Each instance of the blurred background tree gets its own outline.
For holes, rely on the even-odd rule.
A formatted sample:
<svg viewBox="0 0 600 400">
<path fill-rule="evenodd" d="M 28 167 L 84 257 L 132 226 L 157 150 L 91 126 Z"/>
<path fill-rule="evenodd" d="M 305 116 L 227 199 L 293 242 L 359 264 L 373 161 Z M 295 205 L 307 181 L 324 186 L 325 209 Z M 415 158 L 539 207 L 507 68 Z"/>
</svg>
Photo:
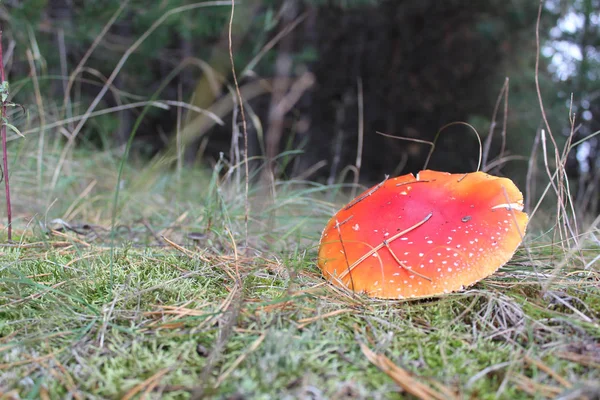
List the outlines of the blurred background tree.
<svg viewBox="0 0 600 400">
<path fill-rule="evenodd" d="M 571 107 L 575 117 L 574 142 L 582 141 L 569 155 L 568 173 L 576 182 L 576 210 L 588 210 L 591 215 L 598 215 L 600 203 L 600 143 L 597 135 L 600 129 L 600 0 L 575 0 L 573 1 L 556 1 L 548 3 L 548 8 L 559 16 L 557 24 L 550 32 L 550 37 L 543 49 L 543 53 L 550 61 L 549 69 L 553 78 L 559 101 Z M 561 127 L 563 136 L 569 135 L 572 127 L 563 123 Z M 571 106 L 571 94 L 574 100 Z"/>
<path fill-rule="evenodd" d="M 443 126 L 454 121 L 469 121 L 485 139 L 492 131 L 495 135 L 487 160 L 494 172 L 512 175 L 522 186 L 533 141 L 543 126 L 534 83 L 536 49 L 534 32 L 539 3 L 529 0 L 475 2 L 463 0 L 248 0 L 236 6 L 233 47 L 241 87 L 249 110 L 250 155 L 268 161 L 276 177 L 300 177 L 326 182 L 353 181 L 353 170 L 365 184 L 380 180 L 386 175 L 420 171 L 429 150 L 428 145 L 385 137 L 375 132 L 430 141 Z M 168 154 L 181 163 L 211 165 L 224 153 L 234 163 L 240 147 L 238 119 L 232 96 L 227 34 L 230 7 L 224 6 L 195 9 L 169 16 L 128 59 L 98 109 L 147 100 L 173 71 L 177 72 L 158 98 L 189 103 L 187 113 L 176 107 L 151 109 L 135 138 L 134 154 L 141 159 Z M 158 19 L 180 6 L 196 4 L 189 0 L 152 1 L 130 0 L 104 37 L 99 34 L 122 4 L 121 0 L 94 2 L 71 0 L 4 0 L 0 13 L 8 43 L 7 66 L 17 99 L 31 111 L 29 125 L 83 114 L 127 49 Z M 573 92 L 578 140 L 597 132 L 600 107 L 598 32 L 600 4 L 598 0 L 549 0 L 544 4 L 540 30 L 543 48 L 539 80 L 551 126 L 561 147 L 570 132 L 568 103 Z M 454 172 L 475 170 L 479 153 L 478 142 L 468 128 L 457 124 L 443 131 L 429 167 Z M 102 149 L 120 148 L 128 140 L 139 107 L 91 118 L 78 137 L 77 144 Z M 596 209 L 598 202 L 598 139 L 594 138 L 578 146 L 570 163 L 570 175 L 579 182 L 577 192 L 581 207 Z M 101 38 L 70 92 L 65 95 L 69 76 L 97 38 Z M 225 120 L 223 127 L 189 107 L 209 109 Z M 50 137 L 68 136 L 72 123 L 47 131 Z M 32 65 L 38 77 L 42 102 L 36 97 Z M 300 150 L 299 154 L 274 158 L 285 150 Z M 509 95 L 505 114 L 502 96 L 507 86 Z M 506 148 L 504 152 L 500 133 L 506 125 Z M 255 161 L 253 169 L 264 164 Z"/>
</svg>

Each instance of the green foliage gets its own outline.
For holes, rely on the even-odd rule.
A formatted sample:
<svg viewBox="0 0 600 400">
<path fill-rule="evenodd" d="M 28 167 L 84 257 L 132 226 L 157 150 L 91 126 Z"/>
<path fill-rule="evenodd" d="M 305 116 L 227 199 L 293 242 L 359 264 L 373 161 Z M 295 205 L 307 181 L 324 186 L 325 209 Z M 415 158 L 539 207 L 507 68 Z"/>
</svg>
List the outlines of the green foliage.
<svg viewBox="0 0 600 400">
<path fill-rule="evenodd" d="M 23 1 L 10 2 L 9 4 L 0 4 L 0 6 L 9 6 L 11 19 L 8 21 L 12 30 L 18 32 L 20 29 L 15 28 L 26 26 L 28 25 L 33 26 L 37 25 L 42 19 L 43 13 L 47 6 L 48 0 L 27 0 Z"/>
</svg>

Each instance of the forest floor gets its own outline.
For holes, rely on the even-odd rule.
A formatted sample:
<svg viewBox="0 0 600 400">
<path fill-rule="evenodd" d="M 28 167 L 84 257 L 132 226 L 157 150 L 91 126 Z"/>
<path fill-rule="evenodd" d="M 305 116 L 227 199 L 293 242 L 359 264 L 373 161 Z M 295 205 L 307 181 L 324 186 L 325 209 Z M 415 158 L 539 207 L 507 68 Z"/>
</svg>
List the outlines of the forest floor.
<svg viewBox="0 0 600 400">
<path fill-rule="evenodd" d="M 267 202 L 259 193 L 250 192 L 249 236 L 246 248 L 244 184 L 237 171 L 218 164 L 213 175 L 187 170 L 166 173 L 152 167 L 127 167 L 117 185 L 117 160 L 108 154 L 85 154 L 65 162 L 54 187 L 51 182 L 58 163 L 49 157 L 41 169 L 35 156 L 21 156 L 11 172 L 17 232 L 14 243 L 8 245 L 3 227 L 0 253 L 0 399 L 37 398 L 145 398 L 180 399 L 210 397 L 233 399 L 367 399 L 538 398 L 598 398 L 600 391 L 600 299 L 597 230 L 582 232 L 577 246 L 531 230 L 512 261 L 495 274 L 463 292 L 420 301 L 381 301 L 336 290 L 324 281 L 315 263 L 320 230 L 335 211 L 350 198 L 351 189 L 340 185 L 329 187 L 303 182 L 283 182 L 277 185 L 275 199 Z M 113 205 L 116 186 L 120 188 L 118 206 Z"/>
</svg>

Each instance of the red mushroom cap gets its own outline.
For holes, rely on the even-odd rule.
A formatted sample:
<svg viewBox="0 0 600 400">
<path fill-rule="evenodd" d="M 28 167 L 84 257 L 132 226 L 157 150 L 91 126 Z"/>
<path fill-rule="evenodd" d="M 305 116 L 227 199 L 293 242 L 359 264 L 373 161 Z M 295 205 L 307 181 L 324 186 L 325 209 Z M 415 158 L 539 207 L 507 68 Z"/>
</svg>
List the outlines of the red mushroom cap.
<svg viewBox="0 0 600 400">
<path fill-rule="evenodd" d="M 489 276 L 510 260 L 522 240 L 529 217 L 523 211 L 523 195 L 510 179 L 495 177 L 482 172 L 455 174 L 425 170 L 414 176 L 410 174 L 386 180 L 361 194 L 342 209 L 327 223 L 321 238 L 318 259 L 318 264 L 324 274 L 333 284 L 380 298 L 403 298 L 426 297 L 459 290 Z"/>
</svg>

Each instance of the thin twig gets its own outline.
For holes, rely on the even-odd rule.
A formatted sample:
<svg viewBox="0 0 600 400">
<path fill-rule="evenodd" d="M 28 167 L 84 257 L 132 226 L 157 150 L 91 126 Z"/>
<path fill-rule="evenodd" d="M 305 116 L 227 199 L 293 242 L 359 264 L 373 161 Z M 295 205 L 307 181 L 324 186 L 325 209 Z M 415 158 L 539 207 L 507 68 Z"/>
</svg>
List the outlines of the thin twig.
<svg viewBox="0 0 600 400">
<path fill-rule="evenodd" d="M 0 131 L 2 144 L 3 160 L 3 164 L 2 168 L 3 172 L 3 177 L 5 184 L 5 192 L 7 211 L 7 218 L 8 222 L 7 231 L 8 242 L 12 240 L 12 213 L 10 195 L 10 191 L 8 167 L 8 158 L 6 138 L 6 125 L 5 121 L 6 117 L 6 99 L 8 96 L 8 87 L 5 78 L 5 74 L 2 50 L 2 32 L 0 29 L 0 84 L 2 85 L 1 112 L 1 118 L 2 118 Z"/>
</svg>

